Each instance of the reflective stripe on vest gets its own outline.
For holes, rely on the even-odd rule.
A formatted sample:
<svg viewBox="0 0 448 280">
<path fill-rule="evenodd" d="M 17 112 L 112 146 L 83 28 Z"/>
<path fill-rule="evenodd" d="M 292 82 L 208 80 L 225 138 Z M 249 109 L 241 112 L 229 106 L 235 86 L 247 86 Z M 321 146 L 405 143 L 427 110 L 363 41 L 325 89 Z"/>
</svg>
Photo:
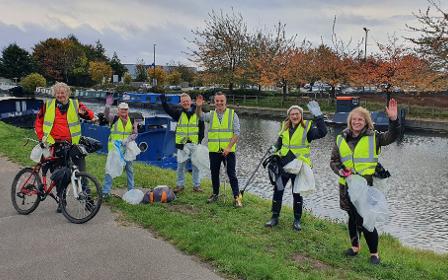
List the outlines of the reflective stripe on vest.
<svg viewBox="0 0 448 280">
<path fill-rule="evenodd" d="M 336 143 L 338 148 L 342 164 L 347 168 L 352 169 L 358 174 L 363 175 L 373 175 L 378 162 L 378 155 L 376 147 L 376 143 L 375 134 L 368 136 L 362 136 L 354 148 L 354 151 L 351 150 L 348 144 L 342 136 L 338 135 L 336 139 Z M 345 179 L 341 177 L 339 180 L 339 184 L 345 184 Z"/>
<path fill-rule="evenodd" d="M 69 99 L 69 106 L 67 111 L 66 116 L 71 137 L 71 143 L 78 145 L 81 134 L 81 127 L 78 113 L 79 107 L 78 100 L 74 99 Z M 55 142 L 54 138 L 51 135 L 51 131 L 53 127 L 56 114 L 56 99 L 53 98 L 46 101 L 46 109 L 44 117 L 43 130 L 45 138 L 46 136 L 46 141 L 50 144 L 54 144 Z"/>
<path fill-rule="evenodd" d="M 282 146 L 280 150 L 280 155 L 283 157 L 287 155 L 290 150 L 296 157 L 312 167 L 312 164 L 310 156 L 310 145 L 307 139 L 307 134 L 311 127 L 312 121 L 307 120 L 309 121 L 305 121 L 305 129 L 300 124 L 294 132 L 290 140 L 290 134 L 289 129 L 284 130 L 283 127 L 280 136 L 282 139 Z"/>
<path fill-rule="evenodd" d="M 195 144 L 198 144 L 199 123 L 199 119 L 198 119 L 196 114 L 191 115 L 190 119 L 188 119 L 187 113 L 183 112 L 182 112 L 176 127 L 175 142 L 177 144 L 184 144 L 190 141 Z"/>
<path fill-rule="evenodd" d="M 208 147 L 210 152 L 218 152 L 224 150 L 229 145 L 230 141 L 233 136 L 233 128 L 234 110 L 232 109 L 226 108 L 221 123 L 215 110 L 210 111 L 210 118 L 208 132 Z M 236 152 L 236 142 L 232 147 L 231 152 Z"/>
<path fill-rule="evenodd" d="M 133 126 L 132 125 L 129 117 L 128 116 L 125 127 L 123 127 L 123 123 L 120 117 L 118 119 L 111 128 L 110 132 L 109 139 L 108 147 L 109 151 L 112 150 L 114 145 L 113 142 L 115 140 L 123 141 L 124 140 L 131 134 L 133 130 Z"/>
</svg>

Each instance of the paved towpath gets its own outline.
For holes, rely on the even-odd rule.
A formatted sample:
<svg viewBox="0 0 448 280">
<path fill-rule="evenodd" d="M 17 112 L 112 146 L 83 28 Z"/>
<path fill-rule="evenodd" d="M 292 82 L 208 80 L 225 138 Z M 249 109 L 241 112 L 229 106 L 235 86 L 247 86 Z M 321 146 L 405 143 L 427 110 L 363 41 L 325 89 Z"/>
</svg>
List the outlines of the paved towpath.
<svg viewBox="0 0 448 280">
<path fill-rule="evenodd" d="M 0 157 L 0 279 L 14 280 L 19 279 L 83 279 L 110 279 L 223 279 L 212 271 L 210 267 L 200 262 L 193 257 L 184 254 L 165 241 L 156 238 L 147 230 L 131 225 L 123 226 L 115 221 L 116 217 L 108 207 L 103 206 L 100 211 L 94 219 L 85 224 L 79 225 L 69 223 L 61 214 L 56 214 L 56 203 L 50 198 L 41 203 L 34 213 L 26 216 L 17 214 L 10 201 L 10 187 L 14 176 L 21 167 Z"/>
</svg>

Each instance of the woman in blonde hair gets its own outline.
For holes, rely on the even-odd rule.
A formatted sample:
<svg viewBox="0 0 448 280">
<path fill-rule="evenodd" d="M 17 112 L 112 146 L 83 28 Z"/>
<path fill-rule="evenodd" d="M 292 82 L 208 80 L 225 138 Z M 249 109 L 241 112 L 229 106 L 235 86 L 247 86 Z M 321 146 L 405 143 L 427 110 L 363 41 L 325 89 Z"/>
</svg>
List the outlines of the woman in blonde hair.
<svg viewBox="0 0 448 280">
<path fill-rule="evenodd" d="M 352 247 L 345 251 L 346 256 L 355 256 L 359 253 L 360 247 L 359 239 L 360 233 L 364 234 L 371 256 L 369 261 L 373 264 L 379 264 L 378 245 L 379 238 L 376 228 L 371 232 L 362 226 L 363 220 L 350 200 L 348 189 L 345 178 L 355 173 L 364 177 L 369 185 L 373 186 L 373 176 L 378 163 L 378 155 L 380 152 L 380 147 L 393 143 L 399 135 L 400 131 L 400 126 L 397 115 L 398 115 L 397 102 L 392 98 L 386 108 L 386 113 L 390 120 L 388 131 L 383 133 L 374 130 L 373 123 L 371 119 L 369 111 L 362 107 L 358 107 L 352 110 L 349 115 L 347 121 L 347 127 L 337 136 L 335 146 L 333 147 L 330 166 L 335 173 L 340 176 L 339 180 L 340 200 L 340 207 L 347 212 L 349 217 L 348 224 L 348 229 Z"/>
<path fill-rule="evenodd" d="M 303 119 L 303 109 L 296 105 L 291 106 L 287 111 L 287 117 L 283 124 L 276 143 L 270 151 L 274 152 L 278 150 L 281 165 L 284 166 L 290 162 L 297 158 L 311 167 L 310 150 L 310 142 L 325 136 L 327 132 L 326 126 L 318 104 L 315 100 L 308 103 L 309 110 L 315 117 L 314 121 Z M 272 202 L 272 218 L 264 225 L 267 227 L 273 227 L 278 224 L 282 203 L 284 188 L 290 179 L 293 187 L 297 175 L 283 172 L 280 177 L 276 180 L 274 187 L 274 192 Z M 303 204 L 303 199 L 299 192 L 295 192 L 292 186 L 293 196 L 293 204 L 294 216 L 293 229 L 297 231 L 301 231 L 301 220 Z"/>
</svg>

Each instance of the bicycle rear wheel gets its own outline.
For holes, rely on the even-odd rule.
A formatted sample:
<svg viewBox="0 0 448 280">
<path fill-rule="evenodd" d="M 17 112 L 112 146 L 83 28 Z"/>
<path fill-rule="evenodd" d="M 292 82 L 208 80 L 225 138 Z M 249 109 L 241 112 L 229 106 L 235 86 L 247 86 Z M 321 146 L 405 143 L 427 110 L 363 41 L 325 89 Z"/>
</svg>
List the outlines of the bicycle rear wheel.
<svg viewBox="0 0 448 280">
<path fill-rule="evenodd" d="M 11 188 L 11 199 L 13 206 L 18 213 L 25 215 L 29 214 L 35 210 L 38 206 L 40 202 L 40 197 L 38 194 L 38 188 L 41 184 L 41 180 L 39 174 L 33 171 L 33 169 L 28 167 L 23 169 L 18 172 L 13 181 Z"/>
<path fill-rule="evenodd" d="M 82 172 L 78 172 L 77 180 L 82 183 L 83 192 L 78 193 L 78 197 L 75 197 L 74 191 L 71 183 L 63 190 L 61 199 L 63 215 L 72 223 L 81 224 L 91 220 L 98 212 L 102 204 L 101 187 L 97 179 L 89 174 Z"/>
</svg>

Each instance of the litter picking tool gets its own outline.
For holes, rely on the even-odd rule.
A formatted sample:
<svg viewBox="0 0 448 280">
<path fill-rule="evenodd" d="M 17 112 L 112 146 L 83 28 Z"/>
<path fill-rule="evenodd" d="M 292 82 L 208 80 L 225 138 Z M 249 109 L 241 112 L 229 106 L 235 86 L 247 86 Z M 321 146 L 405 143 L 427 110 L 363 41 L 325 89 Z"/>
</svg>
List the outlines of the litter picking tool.
<svg viewBox="0 0 448 280">
<path fill-rule="evenodd" d="M 227 181 L 226 177 L 227 167 L 227 159 L 225 156 L 223 162 L 224 167 L 224 171 L 223 174 L 224 172 L 223 181 L 224 187 L 224 191 L 222 195 L 223 196 L 223 200 L 224 204 L 226 203 L 227 195 Z"/>
<path fill-rule="evenodd" d="M 269 153 L 270 149 L 268 149 L 263 156 L 253 172 L 252 173 L 248 180 L 246 182 L 244 187 L 240 192 L 241 198 L 242 198 L 246 189 L 249 185 L 257 172 L 262 163 L 266 157 Z"/>
</svg>

